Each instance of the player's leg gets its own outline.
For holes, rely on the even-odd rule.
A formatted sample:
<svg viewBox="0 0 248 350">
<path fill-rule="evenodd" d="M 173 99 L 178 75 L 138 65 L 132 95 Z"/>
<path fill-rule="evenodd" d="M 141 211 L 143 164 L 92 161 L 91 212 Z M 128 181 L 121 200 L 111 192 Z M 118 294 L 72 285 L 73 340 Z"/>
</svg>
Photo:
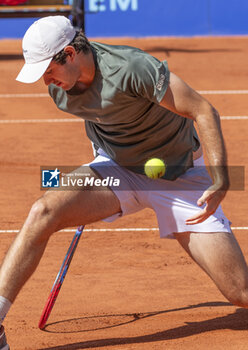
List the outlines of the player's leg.
<svg viewBox="0 0 248 350">
<path fill-rule="evenodd" d="M 211 233 L 200 233 L 184 232 L 174 234 L 179 243 L 193 259 L 211 278 L 222 293 L 231 303 L 244 307 L 248 307 L 248 268 L 241 250 L 237 241 L 232 233 L 223 232 Z"/>
<path fill-rule="evenodd" d="M 106 187 L 104 189 L 99 187 L 95 188 L 91 187 L 89 190 L 57 191 L 49 191 L 34 204 L 23 227 L 12 244 L 5 258 L 0 271 L 0 295 L 13 302 L 19 291 L 38 265 L 50 236 L 54 232 L 66 227 L 82 225 L 97 221 L 120 212 L 120 202 L 114 193 Z M 90 172 L 92 176 L 99 177 L 88 168 L 87 174 Z"/>
</svg>

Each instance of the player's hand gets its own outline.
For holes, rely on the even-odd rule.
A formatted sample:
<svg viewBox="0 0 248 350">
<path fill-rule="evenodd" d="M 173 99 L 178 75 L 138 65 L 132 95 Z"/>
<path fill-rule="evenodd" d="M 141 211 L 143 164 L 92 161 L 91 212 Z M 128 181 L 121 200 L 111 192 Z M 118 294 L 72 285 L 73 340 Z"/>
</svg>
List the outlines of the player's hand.
<svg viewBox="0 0 248 350">
<path fill-rule="evenodd" d="M 195 215 L 187 219 L 186 222 L 187 225 L 191 225 L 200 223 L 204 221 L 216 211 L 221 202 L 224 198 L 226 194 L 227 190 L 226 186 L 211 185 L 205 192 L 204 192 L 202 196 L 198 199 L 197 204 L 199 207 L 205 206 L 202 210 L 198 211 Z"/>
</svg>

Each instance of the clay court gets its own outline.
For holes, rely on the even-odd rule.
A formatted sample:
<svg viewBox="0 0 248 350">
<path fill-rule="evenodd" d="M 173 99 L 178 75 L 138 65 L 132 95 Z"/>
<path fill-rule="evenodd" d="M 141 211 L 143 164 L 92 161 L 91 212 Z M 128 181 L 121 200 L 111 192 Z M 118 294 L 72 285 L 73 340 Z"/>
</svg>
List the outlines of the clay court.
<svg viewBox="0 0 248 350">
<path fill-rule="evenodd" d="M 38 321 L 52 285 L 74 233 L 75 229 L 55 233 L 50 240 L 41 263 L 32 277 L 22 290 L 5 321 L 6 331 L 11 350 L 49 350 L 104 349 L 146 350 L 231 349 L 239 350 L 247 348 L 248 311 L 234 306 L 227 302 L 209 278 L 190 259 L 175 240 L 160 240 L 155 216 L 151 210 L 145 211 L 123 218 L 111 224 L 100 222 L 87 226 L 76 252 L 59 296 L 44 331 L 38 330 Z M 21 51 L 21 40 L 1 40 L 0 45 L 0 108 L 1 152 L 0 156 L 1 216 L 1 239 L 0 260 L 4 255 L 17 231 L 22 225 L 33 202 L 44 193 L 40 189 L 40 166 L 78 166 L 92 159 L 91 145 L 86 137 L 82 121 L 59 111 L 48 96 L 43 81 L 28 86 L 14 81 L 23 63 Z M 205 37 L 201 38 L 118 39 L 101 41 L 132 45 L 142 48 L 160 59 L 168 61 L 170 69 L 203 94 L 218 110 L 222 118 L 222 126 L 227 147 L 230 165 L 246 166 L 248 162 L 247 118 L 248 37 Z M 240 191 L 230 191 L 223 202 L 223 208 L 232 225 L 233 229 L 246 257 L 248 257 L 247 189 Z"/>
</svg>

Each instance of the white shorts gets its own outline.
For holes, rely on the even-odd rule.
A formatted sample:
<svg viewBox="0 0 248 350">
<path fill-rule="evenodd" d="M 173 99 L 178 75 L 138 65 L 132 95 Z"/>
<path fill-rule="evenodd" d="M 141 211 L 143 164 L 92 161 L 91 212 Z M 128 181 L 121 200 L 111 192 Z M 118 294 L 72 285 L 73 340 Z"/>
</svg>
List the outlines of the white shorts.
<svg viewBox="0 0 248 350">
<path fill-rule="evenodd" d="M 173 233 L 184 232 L 231 232 L 229 220 L 225 216 L 220 205 L 213 215 L 212 215 L 202 223 L 191 225 L 186 225 L 185 220 L 194 215 L 198 211 L 202 209 L 197 205 L 197 201 L 202 194 L 212 183 L 211 179 L 204 164 L 203 156 L 194 162 L 194 168 L 190 168 L 187 172 L 174 181 L 170 181 L 162 179 L 153 180 L 144 175 L 138 174 L 119 166 L 100 149 L 99 155 L 89 165 L 94 169 L 104 178 L 110 177 L 120 179 L 121 187 L 109 186 L 118 198 L 121 206 L 121 212 L 104 220 L 110 222 L 122 216 L 134 213 L 146 208 L 150 208 L 154 210 L 156 214 L 161 238 L 173 238 Z"/>
</svg>

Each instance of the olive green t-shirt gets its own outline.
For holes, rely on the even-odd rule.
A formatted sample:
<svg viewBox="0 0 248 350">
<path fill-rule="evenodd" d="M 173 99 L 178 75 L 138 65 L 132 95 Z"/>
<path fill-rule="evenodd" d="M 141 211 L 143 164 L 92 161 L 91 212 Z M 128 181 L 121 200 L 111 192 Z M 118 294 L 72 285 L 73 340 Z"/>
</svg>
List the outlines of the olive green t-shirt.
<svg viewBox="0 0 248 350">
<path fill-rule="evenodd" d="M 72 94 L 53 84 L 49 85 L 49 93 L 59 109 L 84 119 L 87 135 L 94 145 L 96 149 L 101 148 L 118 164 L 139 173 L 144 173 L 144 163 L 151 158 L 160 158 L 165 161 L 167 168 L 164 178 L 170 180 L 174 180 L 189 168 L 193 166 L 193 159 L 192 152 L 198 149 L 199 141 L 192 120 L 182 117 L 166 109 L 159 105 L 168 87 L 170 73 L 166 61 L 162 62 L 145 52 L 136 48 L 125 46 L 115 46 L 92 42 L 91 43 L 96 65 L 96 71 L 94 79 L 90 87 L 81 94 Z"/>
</svg>

